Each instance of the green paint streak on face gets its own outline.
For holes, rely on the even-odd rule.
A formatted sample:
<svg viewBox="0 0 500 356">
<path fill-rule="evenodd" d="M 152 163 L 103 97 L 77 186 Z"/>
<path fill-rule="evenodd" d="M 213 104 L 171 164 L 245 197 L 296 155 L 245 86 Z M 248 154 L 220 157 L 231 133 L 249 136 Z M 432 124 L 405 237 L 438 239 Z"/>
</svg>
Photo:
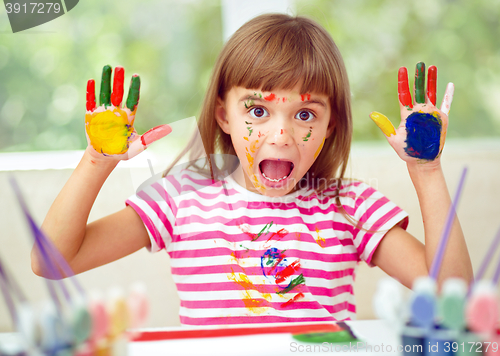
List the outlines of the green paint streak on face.
<svg viewBox="0 0 500 356">
<path fill-rule="evenodd" d="M 304 138 L 303 136 L 303 141 L 308 141 L 309 137 L 310 138 L 312 131 L 312 129 L 310 129 L 310 130 L 306 136 Z"/>
<path fill-rule="evenodd" d="M 277 294 L 283 294 L 287 293 L 293 289 L 297 286 L 305 282 L 305 279 L 302 273 L 298 277 L 292 280 L 289 286 L 281 291 L 277 292 Z"/>
<path fill-rule="evenodd" d="M 423 62 L 419 62 L 416 66 L 415 79 L 415 101 L 422 104 L 425 103 L 425 65 Z"/>
<path fill-rule="evenodd" d="M 101 83 L 99 102 L 99 106 L 100 105 L 110 106 L 111 102 L 110 103 L 111 89 L 111 76 L 112 70 L 111 66 L 107 65 L 103 67 Z"/>
<path fill-rule="evenodd" d="M 132 111 L 134 111 L 136 106 L 137 106 L 139 100 L 140 84 L 140 77 L 138 76 L 134 76 L 132 77 L 126 104 L 127 108 L 128 108 Z"/>
<path fill-rule="evenodd" d="M 247 125 L 251 125 L 253 123 L 249 122 L 245 121 L 245 122 Z"/>
<path fill-rule="evenodd" d="M 247 128 L 249 131 L 249 137 L 250 137 L 253 131 L 254 130 L 250 127 L 247 127 Z"/>
<path fill-rule="evenodd" d="M 247 101 L 244 102 L 245 108 L 248 109 L 253 106 L 254 106 L 254 101 L 249 98 L 248 97 Z"/>
<path fill-rule="evenodd" d="M 408 111 L 412 111 L 412 107 L 411 109 L 410 106 L 406 105 L 408 106 L 405 106 Z"/>
</svg>

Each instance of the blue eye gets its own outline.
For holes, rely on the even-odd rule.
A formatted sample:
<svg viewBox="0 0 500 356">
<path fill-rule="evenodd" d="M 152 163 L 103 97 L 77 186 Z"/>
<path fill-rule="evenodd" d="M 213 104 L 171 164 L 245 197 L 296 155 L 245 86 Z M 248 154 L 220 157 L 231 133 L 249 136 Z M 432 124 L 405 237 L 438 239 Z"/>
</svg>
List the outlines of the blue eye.
<svg viewBox="0 0 500 356">
<path fill-rule="evenodd" d="M 249 112 L 252 117 L 256 118 L 260 118 L 264 117 L 269 116 L 269 114 L 264 108 L 260 107 L 253 107 Z"/>
<path fill-rule="evenodd" d="M 301 111 L 294 117 L 297 119 L 305 122 L 310 121 L 316 117 L 310 111 L 304 110 L 302 111 Z"/>
</svg>

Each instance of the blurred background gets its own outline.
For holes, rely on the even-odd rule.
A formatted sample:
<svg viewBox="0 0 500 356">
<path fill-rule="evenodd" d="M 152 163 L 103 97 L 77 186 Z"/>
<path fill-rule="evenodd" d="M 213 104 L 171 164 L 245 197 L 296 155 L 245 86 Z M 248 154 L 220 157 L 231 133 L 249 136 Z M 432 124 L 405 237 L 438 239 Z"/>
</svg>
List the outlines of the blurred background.
<svg viewBox="0 0 500 356">
<path fill-rule="evenodd" d="M 47 24 L 13 35 L 3 8 L 0 12 L 0 152 L 83 149 L 86 144 L 83 129 L 86 81 L 90 78 L 99 79 L 104 64 L 125 66 L 127 81 L 133 73 L 139 73 L 142 80 L 141 98 L 136 126 L 140 133 L 153 126 L 197 115 L 214 61 L 223 44 L 221 5 L 219 0 L 168 0 L 114 1 L 84 0 L 73 11 Z M 294 0 L 291 12 L 313 18 L 327 29 L 338 45 L 344 57 L 351 83 L 355 124 L 354 136 L 356 141 L 383 140 L 383 136 L 368 118 L 368 113 L 375 110 L 385 113 L 396 123 L 398 116 L 397 93 L 397 71 L 400 66 L 407 66 L 411 76 L 418 61 L 438 66 L 438 102 L 441 98 L 448 81 L 455 82 L 456 89 L 448 138 L 492 137 L 500 135 L 500 2 L 491 0 L 429 0 L 414 2 L 391 0 L 352 1 L 338 0 Z"/>
<path fill-rule="evenodd" d="M 423 229 L 417 198 L 405 165 L 390 148 L 381 132 L 367 116 L 373 110 L 385 113 L 396 126 L 400 122 L 397 92 L 397 71 L 400 66 L 408 67 L 411 78 L 417 61 L 438 66 L 438 103 L 442 98 L 447 82 L 454 82 L 456 88 L 442 163 L 450 191 L 454 191 L 463 166 L 468 165 L 469 173 L 458 212 L 476 270 L 500 222 L 498 211 L 500 159 L 500 2 L 493 0 L 422 0 L 417 2 L 394 0 L 259 0 L 247 1 L 225 0 L 82 0 L 71 12 L 40 26 L 13 35 L 4 8 L 0 9 L 0 255 L 33 302 L 48 298 L 43 279 L 35 276 L 30 269 L 30 235 L 8 182 L 9 174 L 16 177 L 37 222 L 41 224 L 50 206 L 78 162 L 86 145 L 84 127 L 86 81 L 91 77 L 99 81 L 104 64 L 124 66 L 127 82 L 133 73 L 139 73 L 142 81 L 141 97 L 135 125 L 139 134 L 159 124 L 172 123 L 174 132 L 129 162 L 121 162 L 104 185 L 89 218 L 89 222 L 123 208 L 124 202 L 151 173 L 149 163 L 159 172 L 185 143 L 194 126 L 213 65 L 231 26 L 271 4 L 277 4 L 289 13 L 310 16 L 329 31 L 344 57 L 351 85 L 354 120 L 354 141 L 348 175 L 362 180 L 378 189 L 410 214 L 409 231 L 423 241 Z M 151 301 L 152 312 L 147 326 L 179 325 L 178 315 L 179 301 L 170 273 L 169 261 L 165 253 L 151 255 L 144 249 L 119 261 L 78 276 L 87 290 L 106 291 L 111 284 L 126 289 L 135 281 L 146 283 Z M 379 269 L 360 264 L 355 287 L 358 318 L 374 318 L 371 301 L 378 280 L 386 275 Z M 13 329 L 5 305 L 0 296 L 0 332 Z"/>
</svg>

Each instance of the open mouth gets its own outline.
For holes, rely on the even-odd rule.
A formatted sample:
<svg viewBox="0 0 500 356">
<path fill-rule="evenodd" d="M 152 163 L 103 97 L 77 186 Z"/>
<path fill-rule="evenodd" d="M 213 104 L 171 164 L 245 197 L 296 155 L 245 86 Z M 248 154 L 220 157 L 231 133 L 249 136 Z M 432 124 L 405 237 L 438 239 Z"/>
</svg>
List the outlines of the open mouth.
<svg viewBox="0 0 500 356">
<path fill-rule="evenodd" d="M 294 168 L 294 164 L 291 162 L 277 159 L 277 160 L 266 159 L 266 160 L 261 161 L 259 165 L 260 171 L 263 177 L 267 180 L 271 182 L 276 183 L 283 181 L 289 177 Z"/>
</svg>

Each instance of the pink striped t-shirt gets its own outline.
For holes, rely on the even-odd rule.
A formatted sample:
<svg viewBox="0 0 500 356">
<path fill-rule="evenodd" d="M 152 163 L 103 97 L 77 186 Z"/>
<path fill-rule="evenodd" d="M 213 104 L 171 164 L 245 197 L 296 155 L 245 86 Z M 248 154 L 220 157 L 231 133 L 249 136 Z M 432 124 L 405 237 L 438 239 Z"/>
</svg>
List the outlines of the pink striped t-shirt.
<svg viewBox="0 0 500 356">
<path fill-rule="evenodd" d="M 353 291 L 354 274 L 357 263 L 362 260 L 369 264 L 376 247 L 387 231 L 399 223 L 405 229 L 408 222 L 406 213 L 379 192 L 362 182 L 348 180 L 340 189 L 340 201 L 346 212 L 355 220 L 354 224 L 336 208 L 334 187 L 326 189 L 320 197 L 313 190 L 301 189 L 283 197 L 269 197 L 251 192 L 240 186 L 230 177 L 214 184 L 199 174 L 186 170 L 174 176 L 169 176 L 147 186 L 126 201 L 139 215 L 147 228 L 151 241 L 151 251 L 166 250 L 171 258 L 171 270 L 180 298 L 180 322 L 186 325 L 215 325 L 290 322 L 318 322 L 355 319 L 355 301 Z M 362 222 L 362 228 L 356 227 L 356 222 Z"/>
</svg>

